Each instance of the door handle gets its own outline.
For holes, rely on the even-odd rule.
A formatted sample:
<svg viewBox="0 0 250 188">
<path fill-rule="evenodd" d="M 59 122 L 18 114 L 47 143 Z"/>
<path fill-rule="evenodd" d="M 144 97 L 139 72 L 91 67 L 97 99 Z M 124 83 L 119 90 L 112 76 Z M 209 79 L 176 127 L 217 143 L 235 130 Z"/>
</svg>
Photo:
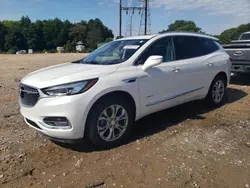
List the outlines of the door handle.
<svg viewBox="0 0 250 188">
<path fill-rule="evenodd" d="M 177 72 L 181 71 L 179 70 L 181 69 L 176 67 L 172 69 L 172 71 L 177 73 Z"/>
<path fill-rule="evenodd" d="M 207 63 L 208 68 L 209 67 L 212 67 L 213 65 L 213 63 Z"/>
</svg>

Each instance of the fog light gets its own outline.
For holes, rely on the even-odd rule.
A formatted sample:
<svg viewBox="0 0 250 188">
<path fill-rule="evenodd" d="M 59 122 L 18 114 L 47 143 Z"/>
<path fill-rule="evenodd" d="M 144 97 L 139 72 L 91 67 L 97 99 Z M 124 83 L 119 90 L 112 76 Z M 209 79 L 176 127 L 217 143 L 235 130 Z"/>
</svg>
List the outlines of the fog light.
<svg viewBox="0 0 250 188">
<path fill-rule="evenodd" d="M 56 128 L 69 128 L 70 126 L 70 124 L 66 117 L 47 117 L 43 119 L 44 123 L 45 123 L 50 126 Z"/>
</svg>

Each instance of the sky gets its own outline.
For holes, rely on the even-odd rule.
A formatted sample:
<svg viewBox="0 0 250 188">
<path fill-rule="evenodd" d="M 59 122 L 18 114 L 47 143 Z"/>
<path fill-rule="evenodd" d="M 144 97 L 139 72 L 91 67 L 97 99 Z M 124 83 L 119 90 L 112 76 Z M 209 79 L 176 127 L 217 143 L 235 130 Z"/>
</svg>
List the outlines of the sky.
<svg viewBox="0 0 250 188">
<path fill-rule="evenodd" d="M 151 33 L 157 33 L 162 30 L 168 28 L 168 25 L 179 19 L 195 21 L 198 27 L 202 28 L 203 31 L 210 34 L 218 34 L 227 29 L 238 26 L 238 25 L 250 22 L 250 0 L 149 0 L 150 2 Z M 118 33 L 119 23 L 119 0 L 0 0 L 0 20 L 19 20 L 24 15 L 28 15 L 32 21 L 39 19 L 52 19 L 56 17 L 64 20 L 68 19 L 72 22 L 78 22 L 82 20 L 87 20 L 96 18 L 100 18 L 104 24 L 114 31 L 115 37 Z M 123 35 L 129 35 L 126 24 L 130 22 L 131 15 L 133 15 L 132 31 L 134 35 L 138 34 L 139 30 L 141 14 L 140 16 L 138 11 L 133 14 L 129 11 L 127 16 L 126 12 L 123 13 Z M 140 6 L 140 0 L 123 0 L 123 6 Z"/>
</svg>

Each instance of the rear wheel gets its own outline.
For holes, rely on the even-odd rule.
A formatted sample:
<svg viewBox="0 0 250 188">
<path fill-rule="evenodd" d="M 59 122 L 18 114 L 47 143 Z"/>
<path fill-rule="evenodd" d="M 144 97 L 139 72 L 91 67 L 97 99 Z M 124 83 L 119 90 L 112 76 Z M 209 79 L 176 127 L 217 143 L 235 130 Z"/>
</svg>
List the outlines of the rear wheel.
<svg viewBox="0 0 250 188">
<path fill-rule="evenodd" d="M 106 98 L 97 103 L 93 108 L 90 113 L 91 113 L 87 123 L 88 129 L 88 136 L 91 142 L 95 145 L 101 147 L 107 148 L 114 147 L 123 143 L 128 137 L 131 130 L 134 119 L 133 111 L 129 105 L 125 100 L 118 98 Z"/>
<path fill-rule="evenodd" d="M 222 105 L 225 101 L 227 93 L 226 92 L 226 84 L 227 86 L 226 79 L 222 76 L 216 76 L 213 81 L 211 85 L 208 93 L 206 97 L 206 100 L 209 105 L 215 107 Z"/>
</svg>

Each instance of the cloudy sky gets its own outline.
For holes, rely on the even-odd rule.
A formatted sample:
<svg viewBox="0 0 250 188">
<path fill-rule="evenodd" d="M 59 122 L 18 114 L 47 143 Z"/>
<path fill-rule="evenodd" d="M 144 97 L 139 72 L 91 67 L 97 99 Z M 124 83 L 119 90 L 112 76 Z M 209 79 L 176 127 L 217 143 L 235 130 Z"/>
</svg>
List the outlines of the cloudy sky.
<svg viewBox="0 0 250 188">
<path fill-rule="evenodd" d="M 207 33 L 216 34 L 220 34 L 223 30 L 240 25 L 241 24 L 250 22 L 250 0 L 150 0 L 151 14 L 151 25 L 152 33 L 155 33 L 163 29 L 166 29 L 168 25 L 178 19 L 192 20 Z M 99 18 L 109 27 L 117 34 L 118 32 L 118 4 L 119 0 L 0 0 L 0 20 L 4 20 L 8 19 L 17 20 L 23 15 L 27 15 L 34 21 L 37 19 L 51 19 L 57 17 L 64 20 L 67 19 L 73 22 L 95 18 Z M 133 33 L 137 35 L 140 25 L 140 16 L 138 12 L 135 12 L 133 19 Z M 130 13 L 124 13 L 123 26 L 123 33 L 125 36 L 126 28 L 126 24 L 129 23 Z M 131 5 L 140 6 L 140 0 L 123 0 L 123 5 Z"/>
</svg>

